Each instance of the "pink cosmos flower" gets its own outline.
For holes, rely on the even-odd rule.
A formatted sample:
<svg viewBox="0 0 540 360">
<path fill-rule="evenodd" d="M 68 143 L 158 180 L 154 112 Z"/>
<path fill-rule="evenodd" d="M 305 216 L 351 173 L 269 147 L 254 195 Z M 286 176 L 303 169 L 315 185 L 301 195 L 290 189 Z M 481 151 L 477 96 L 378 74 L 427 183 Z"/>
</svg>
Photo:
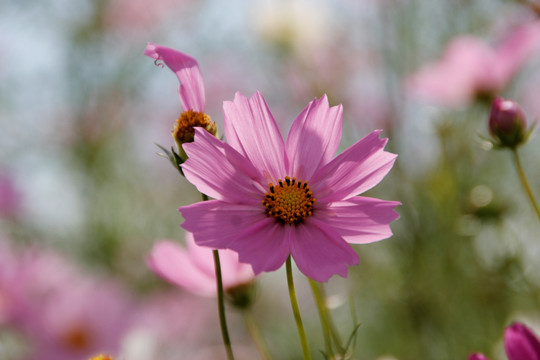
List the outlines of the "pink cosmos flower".
<svg viewBox="0 0 540 360">
<path fill-rule="evenodd" d="M 540 50 L 540 22 L 532 22 L 513 30 L 504 40 L 494 47 L 489 46 L 482 39 L 471 36 L 457 37 L 448 44 L 441 59 L 426 65 L 408 79 L 407 86 L 414 96 L 449 106 L 459 106 L 465 104 L 476 96 L 484 94 L 495 94 L 505 87 L 533 53 Z"/>
<path fill-rule="evenodd" d="M 185 238 L 186 250 L 175 242 L 167 240 L 160 241 L 153 246 L 151 253 L 147 260 L 147 264 L 153 271 L 166 280 L 187 290 L 197 295 L 206 296 L 216 296 L 216 282 L 212 250 L 195 244 L 192 233 L 187 232 Z M 229 250 L 220 251 L 220 260 L 224 290 L 251 283 L 255 276 L 250 265 L 239 263 L 238 254 Z"/>
<path fill-rule="evenodd" d="M 540 341 L 531 330 L 521 323 L 517 322 L 506 328 L 504 336 L 505 349 L 509 360 L 540 360 Z M 469 360 L 489 360 L 484 354 L 476 353 L 469 356 Z"/>
<path fill-rule="evenodd" d="M 389 223 L 399 217 L 393 209 L 399 202 L 356 196 L 378 184 L 393 166 L 396 156 L 383 150 L 388 139 L 379 139 L 380 130 L 371 133 L 334 159 L 341 138 L 342 106 L 329 107 L 327 96 L 311 102 L 296 118 L 285 143 L 262 95 L 257 92 L 250 99 L 237 92 L 233 102 L 224 102 L 224 129 L 228 143 L 224 143 L 202 129 L 195 128 L 195 142 L 183 145 L 189 159 L 182 165 L 186 178 L 202 192 L 215 199 L 179 208 L 186 221 L 181 225 L 193 234 L 198 245 L 222 249 L 231 249 L 239 253 L 239 261 L 251 264 L 255 273 L 277 270 L 291 254 L 298 267 L 304 274 L 317 281 L 326 281 L 334 274 L 347 276 L 347 265 L 357 265 L 358 256 L 348 243 L 369 243 L 392 236 Z"/>
</svg>

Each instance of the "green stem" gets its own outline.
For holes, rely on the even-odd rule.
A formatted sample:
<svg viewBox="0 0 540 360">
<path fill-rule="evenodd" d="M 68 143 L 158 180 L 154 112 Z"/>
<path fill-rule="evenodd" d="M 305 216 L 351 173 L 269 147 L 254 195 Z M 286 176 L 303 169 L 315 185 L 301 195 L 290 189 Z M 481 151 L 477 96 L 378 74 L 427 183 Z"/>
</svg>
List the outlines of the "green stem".
<svg viewBox="0 0 540 360">
<path fill-rule="evenodd" d="M 217 288 L 218 302 L 218 309 L 221 331 L 224 344 L 227 355 L 228 360 L 234 360 L 234 356 L 228 331 L 226 318 L 225 314 L 224 299 L 224 295 L 220 262 L 218 250 L 213 250 Z"/>
<path fill-rule="evenodd" d="M 516 147 L 512 151 L 515 164 L 523 187 L 528 196 L 531 203 L 540 221 L 540 209 L 536 201 L 528 181 L 524 171 L 522 167 L 520 159 Z"/>
<path fill-rule="evenodd" d="M 218 250 L 213 250 L 213 254 L 215 270 L 216 280 L 216 284 L 218 299 L 218 309 L 220 325 L 222 336 L 223 341 L 227 355 L 228 360 L 234 360 L 233 352 L 228 330 L 225 311 L 224 300 L 224 294 L 220 261 L 219 253 Z M 209 200 L 208 196 L 201 193 L 203 201 Z"/>
<path fill-rule="evenodd" d="M 259 353 L 264 360 L 273 360 L 272 356 L 263 338 L 258 325 L 255 319 L 251 310 L 247 309 L 248 310 L 243 311 L 244 319 L 251 337 Z"/>
<path fill-rule="evenodd" d="M 356 308 L 353 295 L 351 291 L 349 294 L 349 308 L 353 324 L 353 328 L 356 328 L 358 325 L 358 321 L 357 317 Z M 353 354 L 356 344 L 356 337 L 355 335 L 352 341 L 352 348 Z"/>
<path fill-rule="evenodd" d="M 300 313 L 296 297 L 293 279 L 291 261 L 291 256 L 289 255 L 286 262 L 286 268 L 288 287 L 291 304 L 297 328 L 303 352 L 304 360 L 311 360 L 311 358 L 308 344 Z"/>
<path fill-rule="evenodd" d="M 331 313 L 329 312 L 327 307 L 326 306 L 326 296 L 324 286 L 322 283 L 318 285 L 320 285 L 320 289 L 321 295 L 325 302 L 324 301 L 325 306 L 324 308 L 326 312 L 331 336 L 336 345 L 341 352 L 343 352 L 347 349 L 344 349 L 340 336 L 332 319 Z"/>
<path fill-rule="evenodd" d="M 313 280 L 308 278 L 319 314 L 325 345 L 327 355 L 331 360 L 335 359 L 332 345 L 330 331 L 329 327 L 327 310 L 324 298 L 323 297 L 318 286 L 318 283 Z"/>
</svg>

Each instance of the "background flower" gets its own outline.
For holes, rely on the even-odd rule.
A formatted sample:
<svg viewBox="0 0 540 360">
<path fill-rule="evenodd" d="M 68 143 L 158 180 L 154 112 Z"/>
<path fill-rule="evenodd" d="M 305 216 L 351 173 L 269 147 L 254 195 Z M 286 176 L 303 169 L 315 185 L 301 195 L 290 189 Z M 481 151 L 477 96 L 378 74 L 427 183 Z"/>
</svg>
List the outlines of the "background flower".
<svg viewBox="0 0 540 360">
<path fill-rule="evenodd" d="M 187 232 L 185 238 L 186 249 L 175 242 L 170 240 L 161 240 L 154 245 L 150 254 L 147 258 L 147 264 L 155 273 L 172 283 L 181 287 L 195 294 L 205 296 L 216 296 L 216 282 L 213 255 L 211 249 L 201 247 L 195 244 L 192 233 Z M 220 259 L 224 292 L 231 288 L 251 283 L 255 277 L 250 265 L 239 263 L 237 253 L 228 250 L 220 251 Z"/>
</svg>

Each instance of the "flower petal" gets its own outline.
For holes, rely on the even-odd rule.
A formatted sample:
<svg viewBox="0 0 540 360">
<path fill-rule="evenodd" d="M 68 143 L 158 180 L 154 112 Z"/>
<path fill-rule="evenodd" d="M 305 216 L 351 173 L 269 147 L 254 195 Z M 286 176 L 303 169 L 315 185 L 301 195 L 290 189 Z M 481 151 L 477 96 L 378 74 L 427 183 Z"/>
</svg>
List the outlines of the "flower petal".
<svg viewBox="0 0 540 360">
<path fill-rule="evenodd" d="M 205 98 L 204 84 L 198 63 L 194 58 L 179 51 L 163 46 L 157 45 L 149 42 L 143 54 L 156 60 L 163 61 L 177 76 L 180 83 L 179 92 L 184 111 L 191 110 L 198 112 L 204 112 Z"/>
<path fill-rule="evenodd" d="M 195 128 L 195 142 L 183 144 L 183 148 L 189 157 L 181 166 L 187 179 L 196 186 L 199 191 L 213 198 L 241 204 L 260 204 L 266 190 L 266 182 L 258 170 L 254 168 L 250 161 L 245 158 L 230 146 L 201 128 Z"/>
<path fill-rule="evenodd" d="M 216 292 L 214 278 L 201 271 L 198 266 L 194 264 L 185 250 L 179 245 L 172 241 L 164 240 L 156 243 L 153 247 L 149 256 L 147 257 L 146 262 L 150 269 L 163 278 L 170 282 L 198 295 L 205 296 L 214 296 Z"/>
<path fill-rule="evenodd" d="M 259 224 L 251 228 L 229 246 L 239 254 L 239 260 L 244 263 L 249 263 L 253 267 L 253 271 L 258 274 L 264 271 L 274 271 L 281 267 L 286 260 L 290 253 L 289 238 L 286 233 L 286 227 L 278 223 L 273 219 L 267 217 Z"/>
<path fill-rule="evenodd" d="M 292 255 L 300 271 L 315 281 L 326 282 L 332 275 L 337 274 L 346 277 L 348 272 L 347 265 L 357 265 L 359 261 L 358 256 L 351 246 L 344 241 L 341 236 L 330 227 L 323 222 L 313 218 L 308 218 L 305 223 L 294 228 L 286 227 L 290 232 L 290 245 Z"/>
<path fill-rule="evenodd" d="M 232 147 L 249 159 L 257 168 L 262 170 L 267 183 L 274 182 L 287 175 L 285 172 L 286 166 L 288 161 L 285 154 L 285 149 L 283 140 L 276 123 L 264 99 L 258 91 L 249 99 L 237 91 L 233 102 L 225 101 L 223 105 L 224 121 L 224 129 L 227 141 Z"/>
<path fill-rule="evenodd" d="M 333 203 L 326 209 L 315 209 L 314 217 L 324 222 L 330 226 L 342 236 L 347 242 L 360 244 L 369 243 L 387 238 L 393 235 L 389 223 L 399 218 L 399 214 L 392 209 L 400 204 L 400 202 L 383 200 L 366 197 L 354 197 L 347 200 Z"/>
<path fill-rule="evenodd" d="M 504 336 L 505 348 L 509 360 L 540 360 L 540 342 L 532 332 L 531 330 L 521 323 L 514 323 L 506 329 Z"/>
<path fill-rule="evenodd" d="M 379 139 L 380 130 L 376 130 L 371 133 L 350 147 L 344 152 L 338 156 L 328 164 L 315 172 L 310 182 L 310 186 L 314 195 L 319 203 L 331 202 L 343 200 L 359 194 L 371 188 L 381 181 L 391 168 L 397 155 L 383 151 L 384 147 L 388 139 Z"/>
<path fill-rule="evenodd" d="M 289 254 L 289 249 L 287 240 L 283 233 L 283 226 L 275 222 L 275 220 L 266 216 L 263 209 L 248 205 L 231 204 L 218 200 L 209 201 L 196 203 L 179 209 L 185 219 L 181 227 L 193 233 L 195 241 L 198 245 L 219 249 L 232 249 L 238 253 L 240 262 L 251 264 L 255 274 L 265 271 L 275 270 L 283 264 Z"/>
<path fill-rule="evenodd" d="M 292 126 L 287 139 L 286 145 L 290 168 L 289 175 L 307 181 L 309 181 L 315 170 L 331 161 L 334 157 L 338 148 L 341 137 L 342 121 L 342 105 L 329 107 L 327 96 L 325 95 L 319 100 L 314 100 L 308 104 L 306 108 L 297 116 Z"/>
<path fill-rule="evenodd" d="M 229 250 L 219 250 L 223 286 L 225 290 L 232 287 L 251 282 L 254 278 L 254 274 L 250 265 L 240 263 L 236 252 Z M 214 260 L 211 248 L 199 246 L 195 243 L 192 233 L 186 231 L 185 241 L 189 256 L 193 263 L 199 268 L 202 273 L 206 274 L 209 278 L 213 279 L 214 291 L 215 293 L 215 269 Z"/>
</svg>

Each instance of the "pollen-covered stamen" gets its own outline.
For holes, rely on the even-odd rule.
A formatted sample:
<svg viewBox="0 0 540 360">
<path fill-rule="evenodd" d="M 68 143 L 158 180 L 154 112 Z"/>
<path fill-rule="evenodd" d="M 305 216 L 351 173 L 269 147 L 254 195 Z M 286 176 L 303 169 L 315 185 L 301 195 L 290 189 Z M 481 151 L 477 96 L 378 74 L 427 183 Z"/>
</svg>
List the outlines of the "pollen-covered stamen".
<svg viewBox="0 0 540 360">
<path fill-rule="evenodd" d="M 307 182 L 305 182 L 286 176 L 284 180 L 279 179 L 277 187 L 270 183 L 269 186 L 269 191 L 265 193 L 265 197 L 261 202 L 266 208 L 266 214 L 276 218 L 279 223 L 286 224 L 295 225 L 303 222 L 308 217 L 312 215 L 313 211 L 313 207 L 316 201 Z"/>
<path fill-rule="evenodd" d="M 176 142 L 180 144 L 193 142 L 194 138 L 194 127 L 201 127 L 206 129 L 210 134 L 216 135 L 217 131 L 217 127 L 216 125 L 207 114 L 190 110 L 189 110 L 182 113 L 176 122 L 172 131 L 172 135 Z"/>
</svg>

